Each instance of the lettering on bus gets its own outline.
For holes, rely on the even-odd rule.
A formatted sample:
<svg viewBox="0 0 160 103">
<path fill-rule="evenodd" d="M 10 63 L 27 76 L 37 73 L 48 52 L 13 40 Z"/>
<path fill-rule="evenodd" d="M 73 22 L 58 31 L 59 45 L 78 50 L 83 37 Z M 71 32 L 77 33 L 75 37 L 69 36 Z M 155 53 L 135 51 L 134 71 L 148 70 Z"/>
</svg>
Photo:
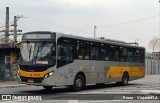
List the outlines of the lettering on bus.
<svg viewBox="0 0 160 103">
<path fill-rule="evenodd" d="M 51 38 L 51 34 L 26 34 L 25 37 L 25 39 L 50 39 Z"/>
</svg>

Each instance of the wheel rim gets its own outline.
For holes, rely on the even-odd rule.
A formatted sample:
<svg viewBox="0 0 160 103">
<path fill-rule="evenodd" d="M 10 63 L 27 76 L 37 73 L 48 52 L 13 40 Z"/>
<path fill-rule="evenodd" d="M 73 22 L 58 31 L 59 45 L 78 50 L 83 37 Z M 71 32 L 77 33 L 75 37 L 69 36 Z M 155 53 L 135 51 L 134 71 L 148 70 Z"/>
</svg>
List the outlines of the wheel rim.
<svg viewBox="0 0 160 103">
<path fill-rule="evenodd" d="M 124 84 L 127 84 L 128 80 L 127 74 L 126 76 L 125 74 L 123 80 Z"/>
<path fill-rule="evenodd" d="M 76 85 L 79 89 L 80 88 L 82 87 L 82 81 L 79 77 L 76 81 Z"/>
</svg>

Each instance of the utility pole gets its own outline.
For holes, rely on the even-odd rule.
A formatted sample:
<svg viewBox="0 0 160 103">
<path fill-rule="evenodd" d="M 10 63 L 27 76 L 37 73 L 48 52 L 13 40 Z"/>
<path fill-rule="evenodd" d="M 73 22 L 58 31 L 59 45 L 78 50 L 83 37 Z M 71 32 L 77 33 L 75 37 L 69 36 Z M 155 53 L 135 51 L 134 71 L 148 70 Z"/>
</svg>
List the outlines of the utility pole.
<svg viewBox="0 0 160 103">
<path fill-rule="evenodd" d="M 160 57 L 158 58 L 158 74 L 160 74 L 160 65 L 159 65 L 159 62 L 160 62 Z M 160 16 L 159 16 L 159 39 L 160 39 Z M 160 0 L 159 0 L 159 15 L 160 15 Z M 160 49 L 159 49 L 159 56 L 160 56 Z M 160 48 L 160 47 L 159 48 Z"/>
<path fill-rule="evenodd" d="M 6 7 L 6 18 L 5 31 L 5 43 L 8 43 L 9 39 L 9 7 Z"/>
<path fill-rule="evenodd" d="M 94 26 L 94 39 L 96 36 L 96 30 L 97 26 Z"/>
<path fill-rule="evenodd" d="M 14 41 L 16 44 L 17 40 L 17 16 L 14 16 Z"/>
<path fill-rule="evenodd" d="M 22 32 L 22 30 L 17 30 L 17 25 L 18 27 L 17 22 L 20 18 L 23 18 L 23 14 L 22 16 L 14 16 L 14 25 L 11 26 L 14 26 L 14 41 L 16 44 L 17 40 L 17 32 Z"/>
<path fill-rule="evenodd" d="M 9 25 L 9 7 L 6 7 L 6 22 L 5 26 L 1 26 L 6 28 L 5 29 L 5 30 L 0 31 L 0 32 L 4 32 L 5 34 L 5 40 L 4 38 L 5 43 L 8 43 L 9 41 L 9 37 L 10 35 L 14 35 L 14 41 L 16 44 L 17 40 L 17 34 L 18 36 L 17 32 L 22 32 L 22 30 L 17 30 L 17 25 L 18 27 L 17 23 L 18 19 L 23 18 L 23 14 L 22 16 L 14 16 L 14 24 L 13 25 Z M 9 26 L 14 26 L 14 30 L 9 30 Z M 14 32 L 14 34 L 9 34 L 9 32 Z M 1 28 L 1 27 L 0 26 L 0 28 Z M 19 33 L 19 35 L 20 35 L 20 34 Z"/>
</svg>

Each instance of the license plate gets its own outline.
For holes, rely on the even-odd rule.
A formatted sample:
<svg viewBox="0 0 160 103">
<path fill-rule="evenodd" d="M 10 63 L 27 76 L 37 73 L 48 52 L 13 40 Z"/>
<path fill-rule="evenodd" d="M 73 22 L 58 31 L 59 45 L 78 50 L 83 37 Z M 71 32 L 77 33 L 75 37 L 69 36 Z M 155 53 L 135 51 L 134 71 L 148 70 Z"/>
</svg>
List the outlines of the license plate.
<svg viewBox="0 0 160 103">
<path fill-rule="evenodd" d="M 30 80 L 29 78 L 28 83 L 34 83 L 34 80 Z"/>
</svg>

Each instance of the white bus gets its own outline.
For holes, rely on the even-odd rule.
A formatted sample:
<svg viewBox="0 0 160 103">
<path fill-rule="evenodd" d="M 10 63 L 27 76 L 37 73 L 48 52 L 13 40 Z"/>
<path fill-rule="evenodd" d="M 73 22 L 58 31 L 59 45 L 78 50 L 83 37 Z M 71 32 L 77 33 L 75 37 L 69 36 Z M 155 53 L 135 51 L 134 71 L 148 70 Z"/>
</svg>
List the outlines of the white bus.
<svg viewBox="0 0 160 103">
<path fill-rule="evenodd" d="M 127 85 L 129 81 L 145 77 L 145 62 L 144 58 L 145 48 L 141 47 L 129 45 L 123 42 L 109 40 L 101 39 L 95 39 L 87 38 L 59 33 L 55 32 L 44 32 L 30 32 L 23 34 L 22 39 L 20 50 L 21 52 L 21 60 L 18 71 L 19 82 L 24 84 L 42 86 L 46 89 L 50 89 L 56 86 L 67 86 L 72 87 L 74 91 L 78 91 L 83 90 L 85 86 L 90 85 L 102 84 L 111 82 L 115 82 L 122 85 Z"/>
</svg>

